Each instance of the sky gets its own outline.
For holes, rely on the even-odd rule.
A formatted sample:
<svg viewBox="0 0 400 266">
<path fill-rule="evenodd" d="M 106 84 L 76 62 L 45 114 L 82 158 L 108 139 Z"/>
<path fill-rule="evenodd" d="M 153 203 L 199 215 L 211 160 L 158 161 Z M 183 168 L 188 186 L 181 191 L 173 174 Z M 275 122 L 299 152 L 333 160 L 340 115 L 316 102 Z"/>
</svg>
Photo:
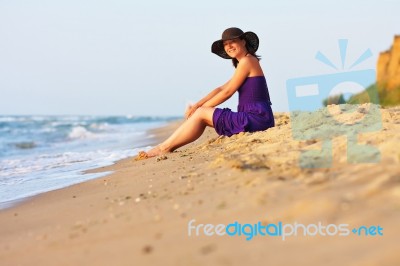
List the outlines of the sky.
<svg viewBox="0 0 400 266">
<path fill-rule="evenodd" d="M 98 0 L 0 0 L 0 115 L 127 115 L 182 116 L 188 103 L 198 101 L 213 89 L 223 84 L 230 79 L 234 72 L 231 62 L 211 53 L 211 43 L 220 38 L 224 28 L 238 27 L 245 31 L 253 31 L 259 36 L 260 46 L 257 52 L 263 58 L 260 62 L 267 80 L 274 111 L 288 111 L 286 81 L 292 78 L 333 73 L 339 72 L 314 59 L 319 50 L 334 63 L 340 65 L 338 39 L 348 39 L 347 63 L 354 62 L 367 48 L 372 51 L 373 56 L 358 66 L 358 70 L 375 68 L 379 53 L 390 48 L 394 35 L 400 34 L 400 1 L 392 0 L 303 0 L 213 1 L 209 0 L 195 1 L 172 0 L 168 1 Z M 236 110 L 238 98 L 236 94 L 221 106 Z"/>
</svg>

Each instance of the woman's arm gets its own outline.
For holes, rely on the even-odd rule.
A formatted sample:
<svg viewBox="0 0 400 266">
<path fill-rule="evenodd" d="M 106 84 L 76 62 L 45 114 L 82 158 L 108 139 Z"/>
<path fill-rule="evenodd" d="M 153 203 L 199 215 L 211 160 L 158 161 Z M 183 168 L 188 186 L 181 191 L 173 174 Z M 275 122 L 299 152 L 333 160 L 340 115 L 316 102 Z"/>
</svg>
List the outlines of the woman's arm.
<svg viewBox="0 0 400 266">
<path fill-rule="evenodd" d="M 245 57 L 244 57 L 239 63 L 232 79 L 228 82 L 224 88 L 223 88 L 204 103 L 203 102 L 202 106 L 207 107 L 214 107 L 224 102 L 232 96 L 238 89 L 244 81 L 248 76 L 250 72 L 250 63 L 249 58 Z"/>
<path fill-rule="evenodd" d="M 208 101 L 226 87 L 229 82 L 229 81 L 223 85 L 217 88 L 212 91 L 207 95 L 196 103 L 196 104 L 189 106 L 185 114 L 185 117 L 188 118 L 193 114 L 196 109 L 200 107 L 205 103 Z"/>
<path fill-rule="evenodd" d="M 206 96 L 195 104 L 194 106 L 200 107 L 209 100 L 217 94 L 222 90 L 229 84 L 230 80 L 223 85 L 217 88 L 212 91 Z"/>
</svg>

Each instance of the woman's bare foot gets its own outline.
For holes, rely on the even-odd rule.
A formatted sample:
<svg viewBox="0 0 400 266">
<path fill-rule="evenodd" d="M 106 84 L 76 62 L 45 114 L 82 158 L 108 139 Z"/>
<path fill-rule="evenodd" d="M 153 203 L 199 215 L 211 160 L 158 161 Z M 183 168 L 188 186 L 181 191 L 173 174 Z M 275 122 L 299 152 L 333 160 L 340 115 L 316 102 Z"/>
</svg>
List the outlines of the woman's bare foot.
<svg viewBox="0 0 400 266">
<path fill-rule="evenodd" d="M 144 151 L 140 151 L 135 159 L 136 161 L 139 160 L 147 159 L 153 157 L 157 156 L 162 155 L 168 152 L 168 151 L 163 150 L 159 145 L 146 152 Z"/>
<path fill-rule="evenodd" d="M 142 151 L 140 151 L 137 156 L 136 158 L 135 156 L 135 161 L 142 160 L 149 158 L 146 152 Z"/>
<path fill-rule="evenodd" d="M 161 149 L 159 145 L 151 149 L 147 152 L 146 152 L 149 158 L 161 155 L 165 153 L 167 153 Z"/>
</svg>

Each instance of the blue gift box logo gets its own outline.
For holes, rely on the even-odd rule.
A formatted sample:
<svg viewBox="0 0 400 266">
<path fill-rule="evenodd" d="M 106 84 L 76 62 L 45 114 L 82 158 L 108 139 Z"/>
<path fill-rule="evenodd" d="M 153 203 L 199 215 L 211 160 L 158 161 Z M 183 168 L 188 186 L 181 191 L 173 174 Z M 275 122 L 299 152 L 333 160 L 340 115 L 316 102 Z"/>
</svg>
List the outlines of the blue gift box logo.
<svg viewBox="0 0 400 266">
<path fill-rule="evenodd" d="M 378 149 L 370 145 L 358 144 L 357 137 L 358 133 L 379 131 L 382 127 L 382 121 L 378 101 L 378 94 L 375 87 L 371 87 L 365 92 L 369 99 L 369 104 L 344 104 L 333 106 L 323 107 L 323 100 L 340 93 L 344 95 L 351 95 L 364 89 L 375 82 L 375 69 L 369 69 L 354 71 L 350 71 L 354 67 L 372 56 L 371 50 L 367 50 L 351 65 L 348 72 L 344 70 L 348 40 L 339 40 L 339 46 L 343 71 L 337 73 L 288 79 L 286 84 L 293 138 L 297 140 L 322 140 L 322 150 L 303 150 L 299 159 L 300 168 L 326 168 L 332 166 L 332 138 L 343 135 L 347 136 L 347 162 L 352 163 L 377 163 L 380 159 L 380 153 Z M 325 56 L 321 52 L 317 52 L 316 59 L 337 70 L 339 69 Z M 343 115 L 352 115 L 351 119 L 342 120 Z"/>
</svg>

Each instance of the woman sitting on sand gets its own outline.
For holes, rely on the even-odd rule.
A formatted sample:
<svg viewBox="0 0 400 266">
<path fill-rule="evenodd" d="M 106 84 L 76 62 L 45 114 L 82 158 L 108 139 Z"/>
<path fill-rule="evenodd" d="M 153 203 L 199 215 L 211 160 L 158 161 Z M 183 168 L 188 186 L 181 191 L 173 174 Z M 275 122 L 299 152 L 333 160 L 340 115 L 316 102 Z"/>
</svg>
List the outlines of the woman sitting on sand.
<svg viewBox="0 0 400 266">
<path fill-rule="evenodd" d="M 214 42 L 211 47 L 212 52 L 225 59 L 232 59 L 233 64 L 236 69 L 232 78 L 223 85 L 215 89 L 197 103 L 188 107 L 185 113 L 185 121 L 168 139 L 147 152 L 141 151 L 136 159 L 143 159 L 156 156 L 173 151 L 178 148 L 194 141 L 200 137 L 207 126 L 214 127 L 218 134 L 228 136 L 242 132 L 251 132 L 265 130 L 274 126 L 274 120 L 266 81 L 261 67 L 259 63 L 260 57 L 255 54 L 259 45 L 259 40 L 256 34 L 252 32 L 244 32 L 238 28 L 227 28 L 222 35 L 222 39 Z M 227 108 L 214 108 L 228 99 L 237 91 L 239 92 L 239 103 L 237 112 L 233 112 Z"/>
</svg>

